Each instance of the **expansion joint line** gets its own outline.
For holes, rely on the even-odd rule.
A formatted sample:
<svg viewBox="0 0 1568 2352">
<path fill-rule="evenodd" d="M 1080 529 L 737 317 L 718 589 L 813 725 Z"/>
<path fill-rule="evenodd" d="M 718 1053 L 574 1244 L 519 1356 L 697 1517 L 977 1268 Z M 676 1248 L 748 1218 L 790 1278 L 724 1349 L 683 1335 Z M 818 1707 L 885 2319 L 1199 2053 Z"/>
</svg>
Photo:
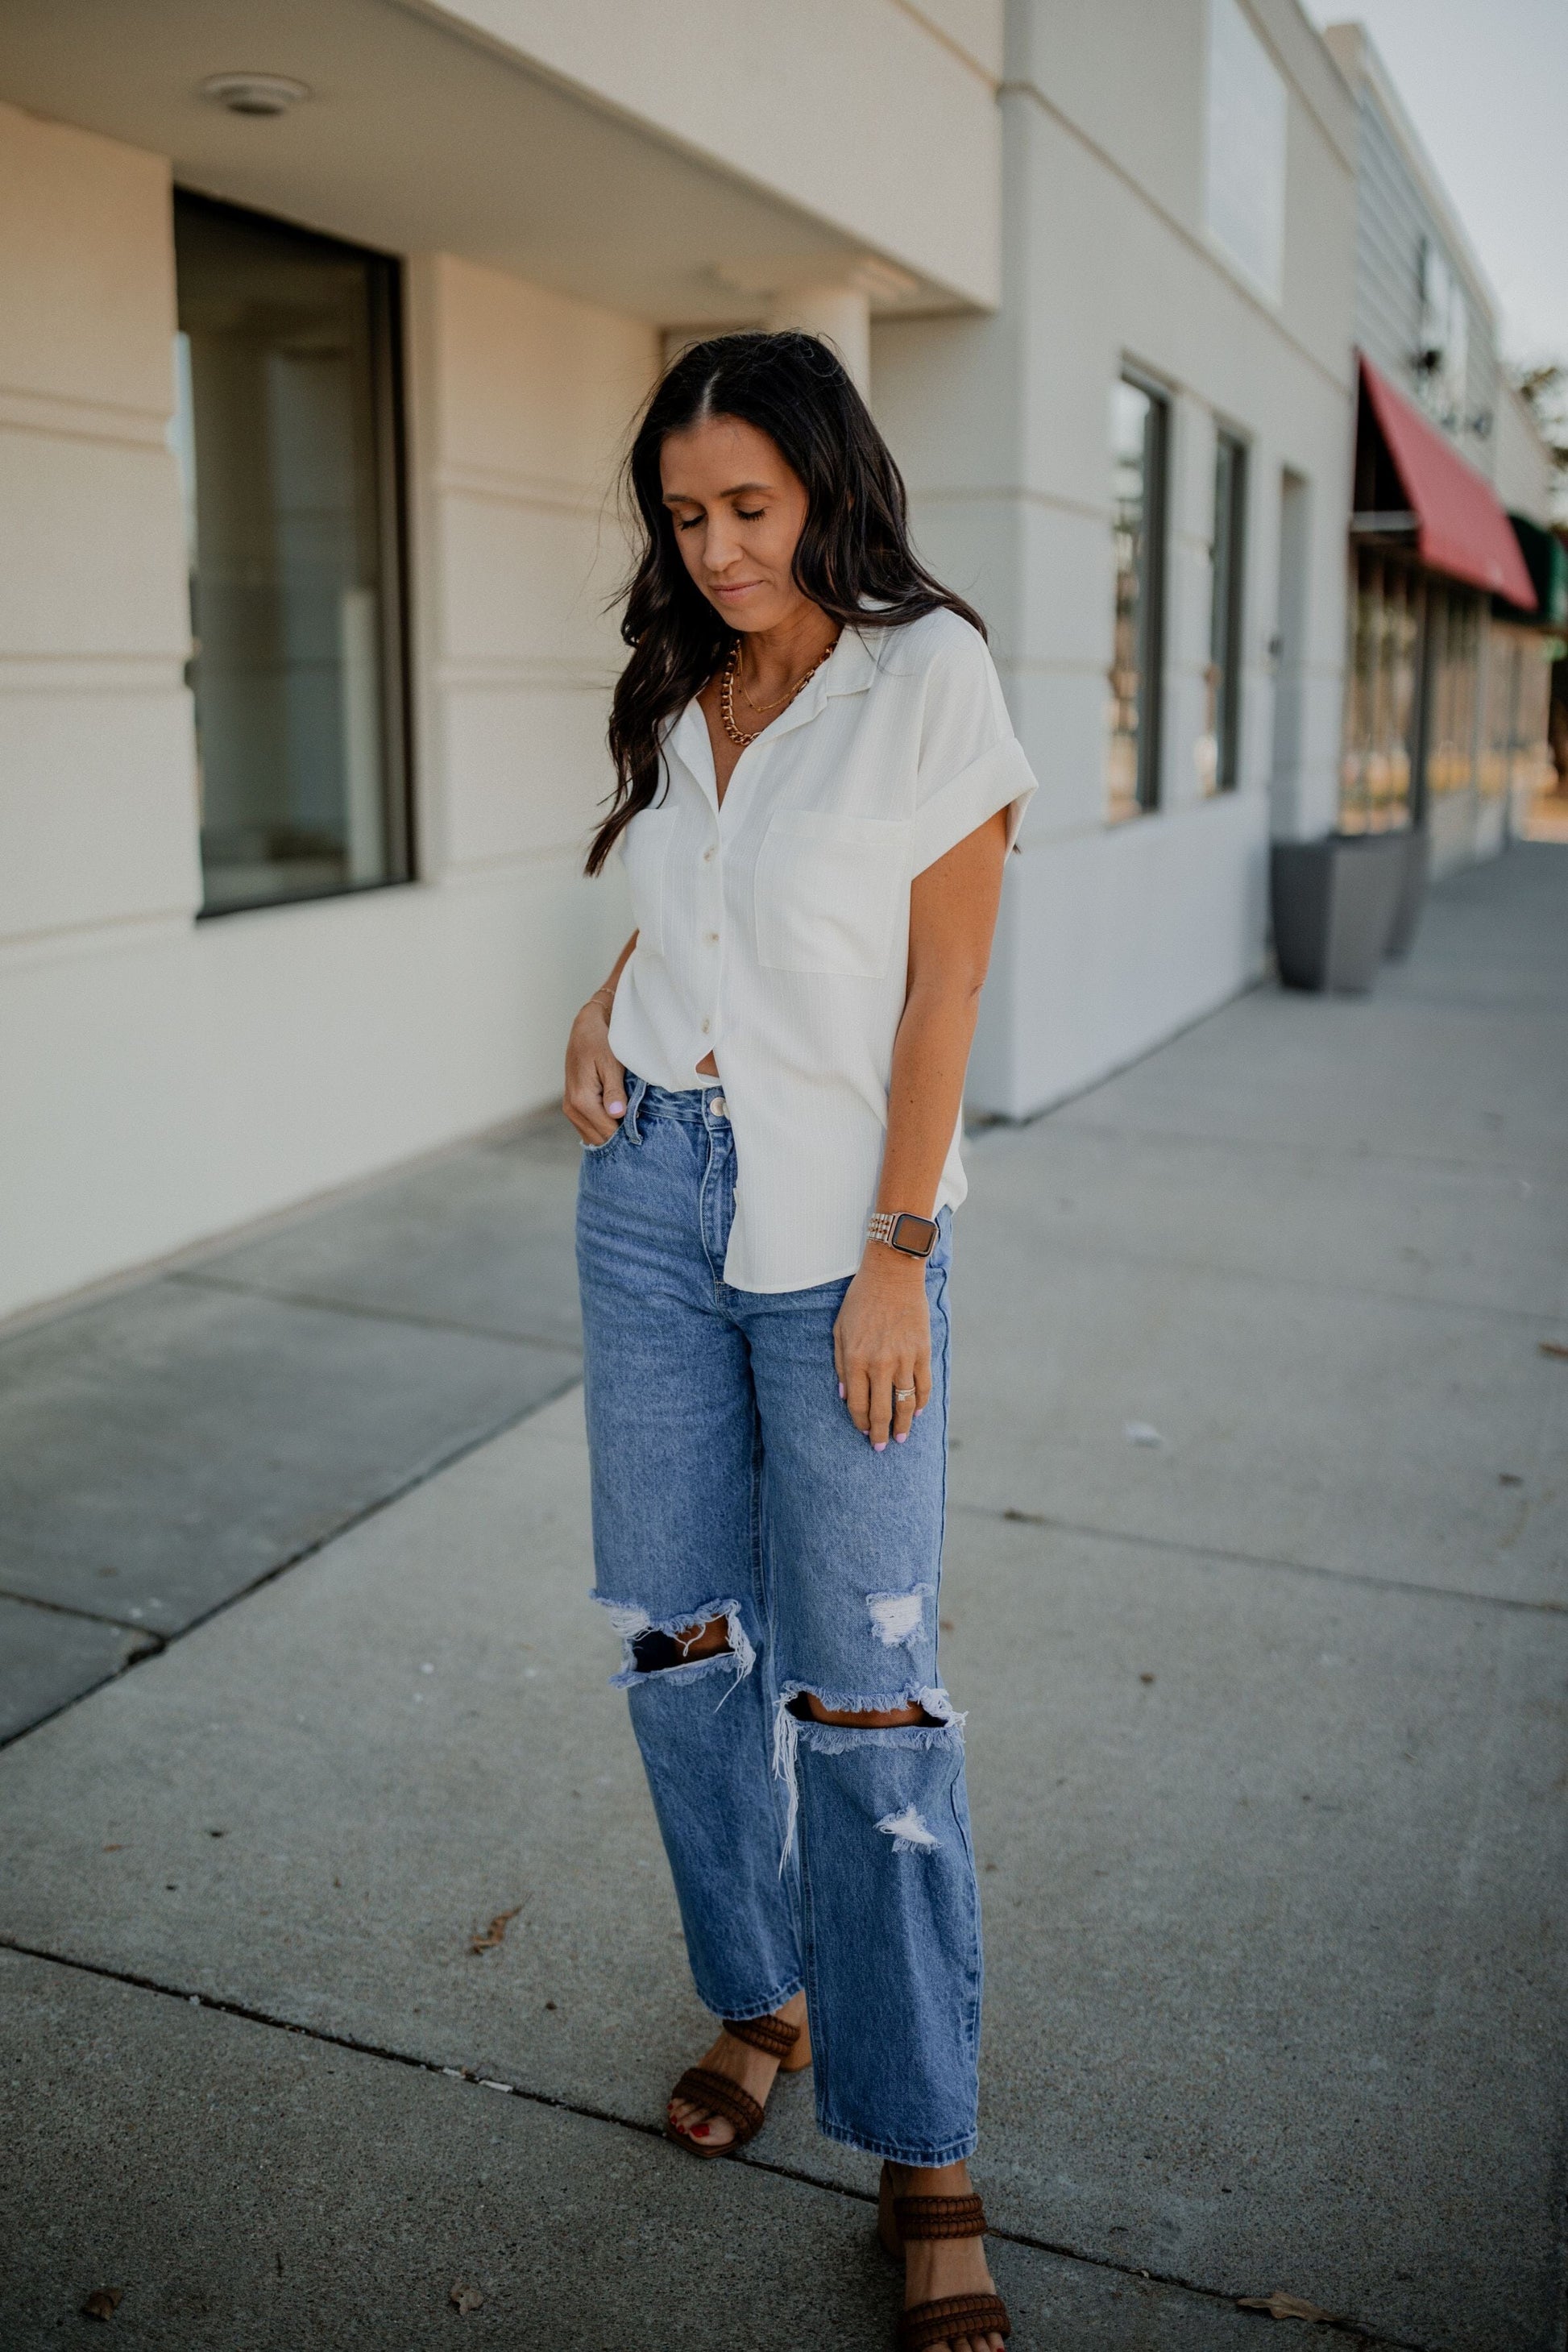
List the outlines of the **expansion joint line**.
<svg viewBox="0 0 1568 2352">
<path fill-rule="evenodd" d="M 1233 1549 L 1078 1521 L 1049 1513 L 974 1503 L 949 1502 L 949 1514 L 996 1520 L 1140 1549 L 1161 1551 L 1205 1563 L 1219 1562 L 1309 1577 L 1340 1584 L 1508 1612 L 1556 1616 L 1568 1614 L 1568 1602 L 1549 1598 L 1486 1593 L 1411 1579 L 1391 1577 L 1277 1556 L 1257 1555 Z"/>
<path fill-rule="evenodd" d="M 448 2065 L 356 2036 L 288 2019 L 230 1998 L 191 1991 L 142 1973 L 36 1946 L 0 1929 L 0 1950 L 142 1991 L 429 2075 L 452 2079 L 514 2097 L 529 2105 L 574 2115 L 662 2143 L 665 2128 L 595 2105 L 481 2075 L 474 2067 Z M 1147 2285 L 1173 2289 L 1229 2310 L 1237 2307 L 1234 2295 L 1176 2273 L 1154 2271 L 1018 2230 L 990 2227 L 989 2237 Z M 873 2208 L 877 2193 L 826 2181 L 800 2167 L 771 2161 L 747 2149 L 737 2159 L 749 2168 Z M 1332 2332 L 1358 2352 L 1437 2352 L 1437 2348 L 1409 2339 L 1377 2335 L 1352 2326 L 1338 2327 Z"/>
<path fill-rule="evenodd" d="M 244 1601 L 401 1501 L 437 1476 L 538 1413 L 578 1384 L 581 1375 L 576 1370 L 554 1391 L 518 1409 L 511 1410 L 477 1433 L 461 1437 L 439 1455 L 419 1465 L 388 1490 L 350 1511 L 342 1520 L 312 1538 L 177 1627 L 163 1632 L 149 1627 L 127 1625 L 122 1619 L 93 1618 L 92 1622 L 113 1624 L 129 1633 L 147 1635 L 146 1643 L 120 1667 L 0 1738 L 0 1751 L 19 1741 L 96 1693 Z M 62 1614 L 87 1618 L 91 1612 L 16 1593 L 6 1595 Z"/>
</svg>

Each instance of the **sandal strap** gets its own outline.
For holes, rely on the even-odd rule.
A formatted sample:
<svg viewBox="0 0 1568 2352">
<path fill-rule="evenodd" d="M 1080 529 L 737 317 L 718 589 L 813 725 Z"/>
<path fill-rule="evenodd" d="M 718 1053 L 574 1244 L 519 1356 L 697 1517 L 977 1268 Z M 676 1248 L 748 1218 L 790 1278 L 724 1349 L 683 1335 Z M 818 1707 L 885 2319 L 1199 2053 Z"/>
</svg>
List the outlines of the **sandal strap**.
<svg viewBox="0 0 1568 2352">
<path fill-rule="evenodd" d="M 986 2233 L 986 2221 L 982 2199 L 976 2194 L 963 2196 L 910 2196 L 894 2198 L 893 2207 L 896 2229 L 901 2240 L 935 2240 L 979 2237 Z"/>
<path fill-rule="evenodd" d="M 993 2333 L 1006 2338 L 1012 2330 L 1005 2305 L 994 2294 L 973 2294 L 927 2301 L 904 2311 L 898 2318 L 896 2338 L 897 2352 L 928 2352 L 962 2336 L 974 2336 Z"/>
<path fill-rule="evenodd" d="M 730 2078 L 710 2069 L 696 2067 L 686 2070 L 676 2084 L 670 2097 L 685 2101 L 723 2116 L 736 2130 L 735 2145 L 743 2145 L 761 2130 L 765 2120 L 763 2107 L 744 2089 Z"/>
<path fill-rule="evenodd" d="M 781 2060 L 789 2055 L 798 2040 L 800 2029 L 772 2014 L 758 2018 L 741 2021 L 721 2020 L 723 2032 L 731 2038 L 771 2056 Z"/>
</svg>

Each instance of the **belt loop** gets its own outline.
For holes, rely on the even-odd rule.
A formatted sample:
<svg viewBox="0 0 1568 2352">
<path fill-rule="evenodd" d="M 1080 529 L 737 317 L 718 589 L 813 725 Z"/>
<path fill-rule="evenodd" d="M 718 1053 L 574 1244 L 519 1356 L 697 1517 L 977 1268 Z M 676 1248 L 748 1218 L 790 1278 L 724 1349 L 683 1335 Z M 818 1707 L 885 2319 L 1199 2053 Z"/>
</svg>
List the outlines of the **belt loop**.
<svg viewBox="0 0 1568 2352">
<path fill-rule="evenodd" d="M 642 1102 L 647 1089 L 647 1082 L 640 1076 L 634 1076 L 629 1071 L 626 1075 L 628 1085 L 627 1107 L 623 1122 L 634 1145 L 640 1145 L 643 1140 L 638 1116 Z"/>
</svg>

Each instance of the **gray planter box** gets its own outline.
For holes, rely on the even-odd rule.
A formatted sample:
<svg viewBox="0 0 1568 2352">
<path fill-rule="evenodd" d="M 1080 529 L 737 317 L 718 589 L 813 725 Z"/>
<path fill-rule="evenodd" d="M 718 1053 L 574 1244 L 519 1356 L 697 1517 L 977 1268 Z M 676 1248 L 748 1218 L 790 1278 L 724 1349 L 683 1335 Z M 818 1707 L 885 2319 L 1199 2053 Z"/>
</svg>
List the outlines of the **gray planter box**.
<svg viewBox="0 0 1568 2352">
<path fill-rule="evenodd" d="M 1316 842 L 1275 844 L 1272 848 L 1270 876 L 1274 941 L 1280 979 L 1285 985 L 1304 990 L 1360 993 L 1369 990 L 1392 938 L 1410 860 L 1405 833 L 1362 835 L 1331 835 Z"/>
<path fill-rule="evenodd" d="M 1416 824 L 1396 837 L 1405 845 L 1405 859 L 1387 952 L 1389 957 L 1399 961 L 1408 954 L 1420 923 L 1427 891 L 1430 868 L 1430 837 L 1424 824 Z"/>
</svg>

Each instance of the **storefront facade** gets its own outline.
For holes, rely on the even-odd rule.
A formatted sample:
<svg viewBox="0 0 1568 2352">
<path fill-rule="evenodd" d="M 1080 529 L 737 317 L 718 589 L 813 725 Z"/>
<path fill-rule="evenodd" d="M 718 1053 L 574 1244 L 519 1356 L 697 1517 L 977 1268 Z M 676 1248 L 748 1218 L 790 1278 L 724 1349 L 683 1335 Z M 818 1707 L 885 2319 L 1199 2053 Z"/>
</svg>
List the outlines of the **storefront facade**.
<svg viewBox="0 0 1568 2352">
<path fill-rule="evenodd" d="M 1417 828 L 1434 877 L 1502 849 L 1538 782 L 1547 729 L 1549 600 L 1540 594 L 1520 540 L 1545 522 L 1551 481 L 1546 454 L 1497 356 L 1495 302 L 1373 49 L 1359 26 L 1331 27 L 1326 41 L 1356 95 L 1358 167 L 1355 315 L 1361 361 L 1350 541 L 1350 590 L 1338 830 L 1352 835 Z"/>
</svg>

